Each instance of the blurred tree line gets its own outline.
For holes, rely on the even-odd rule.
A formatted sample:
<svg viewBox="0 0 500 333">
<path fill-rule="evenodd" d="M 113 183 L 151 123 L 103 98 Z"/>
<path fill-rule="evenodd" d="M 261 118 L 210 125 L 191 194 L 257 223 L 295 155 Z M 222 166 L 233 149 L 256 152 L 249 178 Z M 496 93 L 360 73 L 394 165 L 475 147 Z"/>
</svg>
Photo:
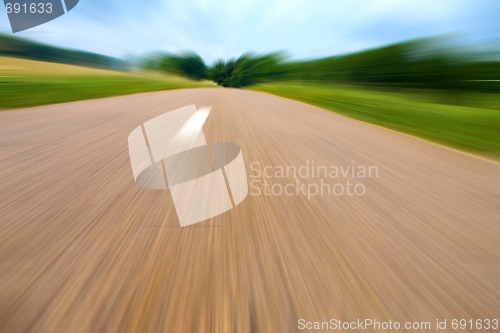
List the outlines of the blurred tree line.
<svg viewBox="0 0 500 333">
<path fill-rule="evenodd" d="M 443 38 L 430 38 L 400 43 L 347 55 L 331 57 L 315 60 L 290 63 L 287 79 L 294 80 L 328 81 L 352 84 L 406 87 L 413 88 L 481 90 L 488 89 L 496 91 L 500 90 L 500 81 L 494 81 L 500 79 L 500 57 L 495 60 L 470 55 L 462 47 L 450 47 Z"/>
<path fill-rule="evenodd" d="M 141 63 L 141 67 L 154 69 L 187 77 L 196 80 L 211 80 L 224 87 L 244 87 L 272 81 L 307 81 L 393 87 L 456 90 L 471 90 L 495 92 L 500 91 L 500 53 L 474 52 L 453 44 L 446 37 L 435 37 L 399 43 L 355 53 L 324 58 L 298 61 L 289 61 L 283 52 L 263 54 L 246 53 L 235 59 L 224 60 L 220 59 L 208 66 L 199 55 L 193 52 L 174 53 L 156 53 L 145 58 Z M 124 60 L 93 53 L 56 47 L 16 37 L 0 34 L 0 55 L 103 68 L 124 70 L 130 68 L 130 63 Z"/>
<path fill-rule="evenodd" d="M 262 55 L 256 55 L 251 53 L 247 53 L 242 55 L 236 59 L 224 60 L 220 59 L 215 62 L 211 66 L 207 66 L 201 57 L 193 52 L 185 52 L 180 54 L 164 53 L 158 53 L 148 58 L 144 64 L 146 68 L 161 70 L 170 73 L 180 75 L 197 80 L 211 80 L 220 85 L 226 87 L 242 87 L 254 85 L 259 83 L 279 80 L 284 77 L 286 68 L 283 65 L 285 58 L 282 53 L 273 53 Z"/>
<path fill-rule="evenodd" d="M 350 54 L 311 60 L 297 61 L 288 61 L 283 53 L 273 53 L 261 55 L 246 53 L 236 59 L 218 60 L 211 65 L 206 65 L 202 58 L 192 51 L 180 54 L 162 53 L 148 58 L 147 66 L 198 80 L 206 79 L 211 80 L 224 87 L 243 87 L 271 81 L 307 81 L 386 86 L 432 89 L 500 91 L 500 58 L 472 56 L 459 47 L 452 47 L 442 38 L 430 38 L 400 43 Z"/>
<path fill-rule="evenodd" d="M 89 52 L 74 50 L 51 46 L 46 44 L 35 42 L 27 39 L 0 34 L 0 55 L 44 61 L 68 64 L 85 66 L 108 69 L 123 70 L 128 69 L 129 65 L 126 61 L 120 59 Z"/>
</svg>

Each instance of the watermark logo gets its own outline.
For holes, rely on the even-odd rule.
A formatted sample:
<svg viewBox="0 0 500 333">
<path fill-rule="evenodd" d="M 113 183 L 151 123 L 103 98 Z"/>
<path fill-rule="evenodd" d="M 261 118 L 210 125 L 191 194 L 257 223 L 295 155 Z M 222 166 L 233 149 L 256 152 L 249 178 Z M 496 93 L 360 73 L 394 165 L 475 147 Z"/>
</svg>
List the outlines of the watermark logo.
<svg viewBox="0 0 500 333">
<path fill-rule="evenodd" d="M 198 111 L 195 105 L 190 105 L 163 114 L 147 121 L 132 131 L 128 138 L 128 143 L 130 159 L 133 175 L 137 185 L 149 189 L 170 189 L 175 208 L 181 227 L 200 222 L 228 211 L 243 201 L 248 193 L 248 185 L 244 160 L 239 146 L 233 143 L 225 142 L 211 142 L 207 144 L 202 128 L 210 112 L 210 107 L 201 107 Z"/>
<path fill-rule="evenodd" d="M 14 33 L 29 29 L 43 24 L 55 19 L 63 15 L 71 10 L 78 4 L 79 0 L 4 0 L 5 7 L 10 23 L 12 30 Z"/>
</svg>

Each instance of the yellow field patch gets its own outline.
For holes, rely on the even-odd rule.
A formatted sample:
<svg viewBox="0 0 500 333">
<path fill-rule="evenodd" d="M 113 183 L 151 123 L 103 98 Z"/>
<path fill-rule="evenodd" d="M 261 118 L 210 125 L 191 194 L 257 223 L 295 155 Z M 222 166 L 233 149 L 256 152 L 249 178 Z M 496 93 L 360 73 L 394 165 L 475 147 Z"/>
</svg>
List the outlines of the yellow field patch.
<svg viewBox="0 0 500 333">
<path fill-rule="evenodd" d="M 128 74 L 123 72 L 110 70 L 100 69 L 89 67 L 80 66 L 48 62 L 0 56 L 0 76 L 22 76 L 45 75 L 77 75 L 81 74 L 102 75 L 121 75 Z"/>
</svg>

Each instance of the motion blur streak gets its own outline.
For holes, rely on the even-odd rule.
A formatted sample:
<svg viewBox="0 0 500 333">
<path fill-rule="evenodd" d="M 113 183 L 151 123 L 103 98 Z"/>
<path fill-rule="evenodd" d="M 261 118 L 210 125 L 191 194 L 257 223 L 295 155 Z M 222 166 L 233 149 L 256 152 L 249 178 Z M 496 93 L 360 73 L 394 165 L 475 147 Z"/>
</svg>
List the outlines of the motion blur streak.
<svg viewBox="0 0 500 333">
<path fill-rule="evenodd" d="M 406 322 L 459 318 L 492 318 L 500 314 L 500 234 L 499 223 L 500 171 L 499 164 L 296 102 L 257 92 L 226 89 L 200 89 L 141 94 L 0 112 L 0 332 L 296 332 L 299 318 L 316 321 L 334 318 L 345 321 L 368 318 Z M 381 177 L 366 180 L 367 193 L 361 197 L 352 197 L 250 196 L 233 210 L 191 227 L 179 228 L 169 192 L 138 189 L 131 176 L 126 136 L 141 123 L 165 112 L 191 103 L 214 106 L 205 127 L 207 141 L 229 141 L 240 145 L 247 165 L 255 161 L 265 165 L 302 165 L 309 160 L 321 165 L 377 165 Z"/>
</svg>

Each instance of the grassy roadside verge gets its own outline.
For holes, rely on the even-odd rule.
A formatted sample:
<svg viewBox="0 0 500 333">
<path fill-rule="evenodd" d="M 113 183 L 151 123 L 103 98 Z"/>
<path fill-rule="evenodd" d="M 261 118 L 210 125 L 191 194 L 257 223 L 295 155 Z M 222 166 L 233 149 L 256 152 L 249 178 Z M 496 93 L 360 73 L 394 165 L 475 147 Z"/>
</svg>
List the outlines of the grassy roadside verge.
<svg viewBox="0 0 500 333">
<path fill-rule="evenodd" d="M 482 155 L 489 158 L 500 159 L 500 98 L 489 101 L 489 106 L 485 107 L 478 102 L 476 106 L 470 105 L 458 105 L 446 102 L 428 95 L 420 97 L 414 94 L 399 92 L 375 91 L 352 87 L 344 87 L 331 85 L 303 84 L 280 84 L 257 85 L 253 89 L 304 102 L 330 110 L 360 120 L 414 135 L 453 147 Z"/>
<path fill-rule="evenodd" d="M 5 109 L 25 107 L 57 103 L 135 93 L 173 89 L 209 86 L 209 84 L 174 78 L 166 78 L 135 75 L 101 75 L 90 74 L 86 75 L 59 75 L 51 76 L 47 75 L 25 76 L 0 76 L 0 110 Z"/>
<path fill-rule="evenodd" d="M 174 76 L 160 75 L 156 73 L 135 73 L 102 69 L 66 64 L 0 56 L 0 110 L 73 101 L 143 92 L 183 88 L 189 88 L 211 86 L 207 83 L 197 82 Z"/>
</svg>

